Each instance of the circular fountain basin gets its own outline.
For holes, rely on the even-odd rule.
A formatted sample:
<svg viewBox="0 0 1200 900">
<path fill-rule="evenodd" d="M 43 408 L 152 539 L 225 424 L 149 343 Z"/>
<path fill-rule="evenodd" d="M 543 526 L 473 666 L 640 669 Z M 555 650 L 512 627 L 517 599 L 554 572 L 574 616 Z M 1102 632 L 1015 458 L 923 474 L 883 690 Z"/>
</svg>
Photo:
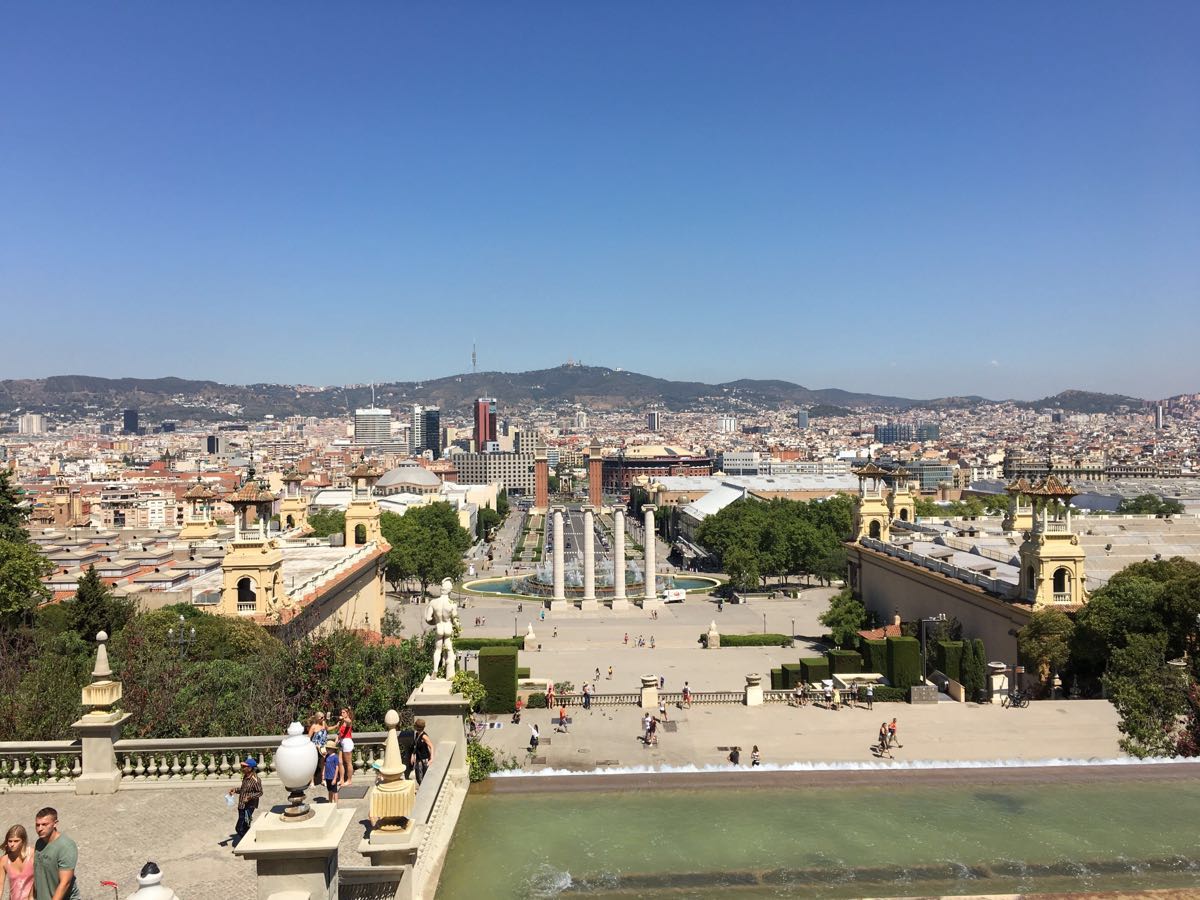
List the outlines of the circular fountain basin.
<svg viewBox="0 0 1200 900">
<path fill-rule="evenodd" d="M 522 600 L 531 599 L 545 599 L 548 594 L 527 592 L 513 585 L 525 581 L 525 576 L 504 576 L 472 580 L 465 583 L 462 590 L 470 594 L 518 598 Z M 659 576 L 659 587 L 665 589 L 671 587 L 684 590 L 689 593 L 708 593 L 722 582 L 714 577 L 690 574 L 673 576 L 673 585 L 669 584 L 666 576 Z M 632 599 L 640 597 L 642 590 L 642 582 L 627 584 L 627 596 Z M 596 590 L 597 599 L 610 599 L 613 594 L 612 587 L 597 585 Z M 567 586 L 566 591 L 568 598 L 582 596 L 582 588 Z"/>
</svg>

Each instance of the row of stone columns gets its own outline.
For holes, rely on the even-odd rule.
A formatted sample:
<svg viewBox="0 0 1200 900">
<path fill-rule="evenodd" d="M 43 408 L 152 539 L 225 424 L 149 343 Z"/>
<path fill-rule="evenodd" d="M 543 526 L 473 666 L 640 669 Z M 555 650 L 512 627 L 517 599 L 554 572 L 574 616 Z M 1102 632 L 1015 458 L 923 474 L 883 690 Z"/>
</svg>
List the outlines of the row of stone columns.
<svg viewBox="0 0 1200 900">
<path fill-rule="evenodd" d="M 619 610 L 628 609 L 625 579 L 625 506 L 616 506 L 613 513 L 613 586 L 612 609 Z M 656 558 L 654 520 L 655 506 L 647 503 L 643 506 L 645 531 L 644 544 L 645 582 L 643 608 L 652 608 L 662 603 L 657 595 Z M 583 560 L 584 564 L 582 610 L 595 610 L 598 606 L 595 590 L 594 506 L 588 505 L 583 508 L 584 517 Z M 550 605 L 566 601 L 565 584 L 564 507 L 557 506 L 550 509 L 553 540 L 553 592 Z"/>
</svg>

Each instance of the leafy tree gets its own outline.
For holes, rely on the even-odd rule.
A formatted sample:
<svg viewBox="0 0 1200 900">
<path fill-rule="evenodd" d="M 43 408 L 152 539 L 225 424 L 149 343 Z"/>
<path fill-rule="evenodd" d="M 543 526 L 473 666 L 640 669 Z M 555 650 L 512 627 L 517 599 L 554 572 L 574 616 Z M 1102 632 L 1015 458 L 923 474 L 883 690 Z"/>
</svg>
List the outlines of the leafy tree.
<svg viewBox="0 0 1200 900">
<path fill-rule="evenodd" d="M 51 598 L 50 590 L 40 581 L 54 570 L 54 566 L 42 556 L 34 545 L 25 540 L 0 538 L 0 624 L 14 625 L 29 621 L 38 604 Z"/>
<path fill-rule="evenodd" d="M 1117 509 L 1117 514 L 1137 514 L 1162 516 L 1183 514 L 1186 510 L 1181 502 L 1173 498 L 1164 498 L 1154 494 L 1147 493 L 1133 498 L 1123 498 L 1120 502 Z"/>
<path fill-rule="evenodd" d="M 309 515 L 307 520 L 313 531 L 313 535 L 319 537 L 327 537 L 331 535 L 344 533 L 345 527 L 345 512 L 341 510 L 327 509 L 321 509 Z"/>
<path fill-rule="evenodd" d="M 819 616 L 819 623 L 829 628 L 835 642 L 841 647 L 847 649 L 853 648 L 858 632 L 865 627 L 866 613 L 864 605 L 853 597 L 849 589 L 844 589 L 831 598 L 829 608 Z"/>
<path fill-rule="evenodd" d="M 419 583 L 421 592 L 426 594 L 429 583 L 436 583 L 445 578 L 460 579 L 464 570 L 462 556 L 472 545 L 472 537 L 459 523 L 456 511 L 448 504 L 441 502 L 411 509 L 401 517 L 385 513 L 381 519 L 381 528 L 385 538 L 391 546 L 385 564 L 385 577 L 396 587 L 406 581 L 415 580 Z"/>
<path fill-rule="evenodd" d="M 63 604 L 67 614 L 69 627 L 87 641 L 94 641 L 97 633 L 104 630 L 111 637 L 123 628 L 133 612 L 133 604 L 129 601 L 115 596 L 109 586 L 100 579 L 92 565 L 79 579 L 75 596 Z"/>
<path fill-rule="evenodd" d="M 1023 664 L 1036 672 L 1043 693 L 1049 690 L 1054 673 L 1062 670 L 1067 663 L 1070 655 L 1070 645 L 1074 624 L 1068 615 L 1059 609 L 1048 607 L 1034 612 L 1028 624 L 1020 630 L 1017 636 L 1019 654 Z"/>
<path fill-rule="evenodd" d="M 497 505 L 496 510 L 502 520 L 508 517 L 510 510 L 510 505 L 508 497 L 507 490 L 502 488 L 497 495 Z"/>
<path fill-rule="evenodd" d="M 496 528 L 501 524 L 502 520 L 501 515 L 490 507 L 486 506 L 478 510 L 477 523 L 477 537 L 481 540 L 485 540 L 492 529 Z"/>
<path fill-rule="evenodd" d="M 487 695 L 487 691 L 476 673 L 465 670 L 457 670 L 451 682 L 452 693 L 461 694 L 468 702 L 470 710 L 480 710 Z"/>
<path fill-rule="evenodd" d="M 1121 749 L 1137 757 L 1174 755 L 1179 750 L 1180 738 L 1177 717 L 1186 710 L 1187 700 L 1183 673 L 1178 673 L 1165 663 L 1167 642 L 1165 634 L 1137 634 L 1130 637 L 1126 645 L 1113 652 L 1103 683 L 1121 718 L 1119 728 L 1123 736 L 1120 742 Z"/>
<path fill-rule="evenodd" d="M 971 702 L 975 702 L 981 692 L 986 686 L 986 662 L 982 641 L 964 641 L 962 667 L 963 684 L 967 699 Z"/>
<path fill-rule="evenodd" d="M 31 512 L 24 504 L 24 492 L 11 483 L 11 471 L 7 468 L 0 468 L 0 540 L 13 541 L 24 543 L 29 539 L 25 528 Z"/>
</svg>

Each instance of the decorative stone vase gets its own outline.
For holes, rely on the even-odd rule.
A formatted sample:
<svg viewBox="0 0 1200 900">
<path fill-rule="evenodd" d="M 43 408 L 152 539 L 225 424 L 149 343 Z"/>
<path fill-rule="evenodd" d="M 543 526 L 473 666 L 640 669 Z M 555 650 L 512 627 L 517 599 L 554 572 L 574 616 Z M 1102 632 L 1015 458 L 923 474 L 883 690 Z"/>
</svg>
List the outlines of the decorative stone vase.
<svg viewBox="0 0 1200 900">
<path fill-rule="evenodd" d="M 298 721 L 288 725 L 287 735 L 276 752 L 273 763 L 276 773 L 284 787 L 288 789 L 290 805 L 283 814 L 286 821 L 300 821 L 311 817 L 314 813 L 305 802 L 305 790 L 310 784 L 318 762 L 318 750 L 305 734 L 304 728 Z"/>
</svg>

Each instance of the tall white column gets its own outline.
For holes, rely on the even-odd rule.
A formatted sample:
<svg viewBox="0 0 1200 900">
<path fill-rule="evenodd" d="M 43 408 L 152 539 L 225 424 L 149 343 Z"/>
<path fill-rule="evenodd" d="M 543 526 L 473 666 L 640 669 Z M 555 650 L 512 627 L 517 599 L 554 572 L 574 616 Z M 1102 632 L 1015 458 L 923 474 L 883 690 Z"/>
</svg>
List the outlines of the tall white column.
<svg viewBox="0 0 1200 900">
<path fill-rule="evenodd" d="M 563 506 L 553 507 L 551 512 L 553 532 L 553 595 L 551 603 L 552 609 L 556 602 L 565 601 L 565 575 Z"/>
<path fill-rule="evenodd" d="M 595 591 L 595 554 L 594 513 L 592 505 L 586 505 L 583 509 L 584 514 L 583 535 L 584 585 L 584 592 L 581 604 L 581 610 L 595 610 L 597 606 Z"/>
<path fill-rule="evenodd" d="M 625 507 L 617 505 L 613 511 L 613 564 L 614 576 L 612 607 L 615 611 L 628 609 L 628 602 L 626 595 L 625 573 L 626 569 L 625 548 Z"/>
<path fill-rule="evenodd" d="M 658 607 L 661 603 L 657 593 L 656 564 L 656 541 L 654 515 L 657 507 L 652 504 L 647 504 L 643 506 L 644 518 L 644 536 L 645 588 L 643 608 Z"/>
</svg>

